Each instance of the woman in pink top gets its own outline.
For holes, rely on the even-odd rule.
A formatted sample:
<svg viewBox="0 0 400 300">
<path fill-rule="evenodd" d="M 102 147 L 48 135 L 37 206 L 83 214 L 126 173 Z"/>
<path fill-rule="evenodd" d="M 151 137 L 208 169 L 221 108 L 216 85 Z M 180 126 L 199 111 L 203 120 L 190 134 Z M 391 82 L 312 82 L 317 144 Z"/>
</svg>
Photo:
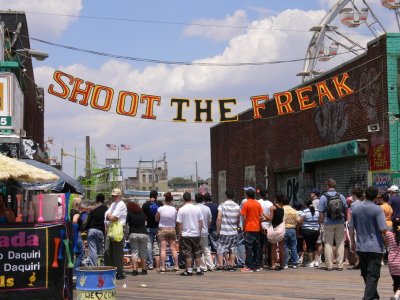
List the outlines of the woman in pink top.
<svg viewBox="0 0 400 300">
<path fill-rule="evenodd" d="M 397 217 L 393 222 L 393 232 L 389 231 L 389 229 L 386 233 L 386 237 L 389 250 L 388 261 L 389 271 L 392 277 L 393 281 L 393 286 L 394 296 L 389 299 L 397 300 L 400 299 L 400 247 L 399 243 L 400 239 L 400 221 Z"/>
</svg>

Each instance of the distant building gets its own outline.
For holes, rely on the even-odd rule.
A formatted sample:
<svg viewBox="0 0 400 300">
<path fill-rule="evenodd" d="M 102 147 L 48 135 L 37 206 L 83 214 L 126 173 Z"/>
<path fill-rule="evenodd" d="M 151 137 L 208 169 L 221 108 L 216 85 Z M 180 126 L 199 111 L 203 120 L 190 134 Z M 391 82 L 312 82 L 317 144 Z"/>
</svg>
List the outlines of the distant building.
<svg viewBox="0 0 400 300">
<path fill-rule="evenodd" d="M 164 152 L 163 158 L 156 161 L 148 161 L 140 160 L 138 164 L 137 170 L 136 183 L 136 189 L 145 191 L 154 189 L 158 191 L 168 191 L 168 164 L 166 159 L 166 155 Z"/>
</svg>

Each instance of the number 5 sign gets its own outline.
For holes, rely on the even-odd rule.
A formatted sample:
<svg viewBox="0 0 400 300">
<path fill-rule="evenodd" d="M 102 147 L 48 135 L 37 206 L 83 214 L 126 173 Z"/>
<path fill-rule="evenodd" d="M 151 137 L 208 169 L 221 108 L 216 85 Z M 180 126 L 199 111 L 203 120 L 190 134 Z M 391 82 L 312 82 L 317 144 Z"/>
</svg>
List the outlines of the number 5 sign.
<svg viewBox="0 0 400 300">
<path fill-rule="evenodd" d="M 7 126 L 11 126 L 11 116 L 0 116 L 0 127 Z"/>
</svg>

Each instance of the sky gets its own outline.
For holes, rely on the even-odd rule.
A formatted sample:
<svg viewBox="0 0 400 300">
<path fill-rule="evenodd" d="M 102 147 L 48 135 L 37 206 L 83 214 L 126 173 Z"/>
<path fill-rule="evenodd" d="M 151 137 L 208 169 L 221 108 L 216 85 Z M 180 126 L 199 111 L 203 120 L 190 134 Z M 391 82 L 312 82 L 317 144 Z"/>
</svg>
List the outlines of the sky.
<svg viewBox="0 0 400 300">
<path fill-rule="evenodd" d="M 63 171 L 72 176 L 84 175 L 85 137 L 89 135 L 100 168 L 106 158 L 121 157 L 124 177 L 133 176 L 139 160 L 157 160 L 166 153 L 169 169 L 169 178 L 195 176 L 197 161 L 198 175 L 205 179 L 211 177 L 210 140 L 210 128 L 218 123 L 219 113 L 214 103 L 212 123 L 193 123 L 194 100 L 235 98 L 238 104 L 232 108 L 232 115 L 251 108 L 250 96 L 269 94 L 286 90 L 301 83 L 301 78 L 295 75 L 302 70 L 303 61 L 251 66 L 208 66 L 160 64 L 119 59 L 74 51 L 31 40 L 31 48 L 49 53 L 49 58 L 42 62 L 34 61 L 34 74 L 37 84 L 45 88 L 45 140 L 54 137 L 54 145 L 50 145 L 51 156 L 60 157 L 61 147 L 68 155 L 63 158 Z M 132 1 L 78 0 L 61 1 L 55 0 L 0 0 L 0 4 L 3 9 L 21 10 L 26 12 L 31 37 L 59 44 L 117 55 L 156 60 L 229 64 L 248 62 L 263 62 L 304 58 L 312 34 L 309 30 L 312 26 L 317 25 L 336 1 L 326 0 L 289 1 L 263 0 L 212 0 L 193 1 L 177 0 L 164 1 L 160 0 Z M 161 96 L 161 105 L 154 108 L 157 120 L 146 120 L 139 117 L 145 110 L 144 104 L 139 104 L 137 117 L 120 116 L 115 113 L 115 94 L 112 108 L 107 112 L 79 105 L 47 93 L 48 86 L 55 83 L 52 75 L 57 69 L 84 80 L 113 88 L 116 95 L 122 90 L 143 94 Z M 344 26 L 336 18 L 333 22 L 352 39 L 364 44 L 373 37 L 364 25 L 355 30 Z M 170 106 L 170 98 L 186 98 L 192 103 L 185 113 L 189 122 L 171 122 L 176 114 L 175 108 Z M 381 7 L 379 0 L 368 2 L 389 31 L 396 31 L 395 20 L 387 9 Z M 319 70 L 326 70 L 353 57 L 348 53 L 333 59 L 325 65 L 318 64 Z M 106 151 L 106 144 L 126 144 L 132 146 L 130 151 Z M 73 156 L 76 150 L 76 166 Z"/>
</svg>

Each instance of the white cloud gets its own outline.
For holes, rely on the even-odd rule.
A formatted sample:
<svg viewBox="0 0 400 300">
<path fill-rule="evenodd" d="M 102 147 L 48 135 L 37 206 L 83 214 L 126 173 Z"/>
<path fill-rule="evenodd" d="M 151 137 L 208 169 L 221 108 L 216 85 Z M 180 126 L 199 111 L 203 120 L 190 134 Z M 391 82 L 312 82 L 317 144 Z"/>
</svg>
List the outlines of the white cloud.
<svg viewBox="0 0 400 300">
<path fill-rule="evenodd" d="M 302 62 L 273 65 L 230 67 L 177 66 L 153 65 L 140 70 L 125 61 L 110 60 L 97 68 L 93 68 L 79 64 L 57 67 L 72 75 L 96 83 L 112 87 L 117 91 L 128 90 L 139 93 L 158 95 L 162 97 L 162 105 L 154 109 L 159 121 L 144 120 L 139 117 L 144 111 L 144 104 L 139 104 L 138 115 L 133 118 L 116 115 L 114 107 L 108 112 L 97 111 L 47 94 L 45 98 L 46 104 L 45 122 L 46 136 L 54 136 L 58 151 L 62 144 L 68 153 L 73 153 L 76 146 L 78 157 L 84 157 L 85 136 L 91 136 L 92 145 L 97 149 L 97 162 L 104 162 L 106 143 L 121 144 L 130 144 L 134 150 L 121 152 L 124 166 L 136 166 L 139 159 L 149 160 L 158 158 L 166 151 L 169 164 L 169 177 L 194 174 L 196 160 L 198 164 L 200 177 L 210 177 L 210 142 L 209 132 L 210 124 L 176 123 L 170 121 L 176 116 L 175 108 L 170 106 L 170 98 L 175 97 L 197 99 L 206 99 L 237 98 L 238 104 L 233 110 L 233 114 L 251 108 L 250 96 L 282 91 L 297 85 L 301 80 L 294 75 L 302 70 Z M 222 53 L 213 57 L 200 58 L 196 62 L 234 63 L 241 62 L 259 62 L 303 58 L 312 33 L 306 31 L 314 25 L 319 23 L 326 12 L 322 10 L 312 11 L 304 11 L 292 9 L 251 23 L 249 27 L 296 29 L 300 31 L 284 31 L 251 29 L 230 39 L 228 44 Z M 40 67 L 35 69 L 35 80 L 46 89 L 52 81 L 53 67 Z M 68 156 L 64 161 L 67 173 L 73 174 L 73 160 Z M 189 121 L 193 121 L 194 103 L 184 112 Z M 219 115 L 216 104 L 213 110 L 214 121 Z M 84 170 L 83 162 L 78 161 L 78 170 Z M 124 176 L 135 174 L 132 170 L 126 170 Z M 364 36 L 354 37 L 360 40 Z"/>
<path fill-rule="evenodd" d="M 66 151 L 72 154 L 77 147 L 77 156 L 84 157 L 85 135 L 91 136 L 92 144 L 97 150 L 98 163 L 104 162 L 105 143 L 130 144 L 134 150 L 122 152 L 123 165 L 135 166 L 140 158 L 151 160 L 160 156 L 166 151 L 171 176 L 194 174 L 196 160 L 198 162 L 200 177 L 210 177 L 209 124 L 177 123 L 171 121 L 176 115 L 175 107 L 170 107 L 170 98 L 177 97 L 195 99 L 206 99 L 237 98 L 238 105 L 232 109 L 235 114 L 251 107 L 249 96 L 281 91 L 298 83 L 299 79 L 294 76 L 301 68 L 301 64 L 291 64 L 235 67 L 214 67 L 184 66 L 168 67 L 164 65 L 153 65 L 140 70 L 125 61 L 110 60 L 98 68 L 92 68 L 78 64 L 57 68 L 75 76 L 96 83 L 113 87 L 116 91 L 125 90 L 162 96 L 162 106 L 154 108 L 159 121 L 144 120 L 139 117 L 144 111 L 144 105 L 140 104 L 136 118 L 125 117 L 116 115 L 114 107 L 110 112 L 97 111 L 48 94 L 45 98 L 46 103 L 45 120 L 46 136 L 54 136 L 58 148 L 63 144 Z M 196 61 L 227 63 L 272 61 L 303 57 L 311 33 L 286 32 L 251 29 L 232 38 L 224 51 L 215 57 L 204 58 Z M 276 16 L 253 22 L 251 27 L 296 28 L 306 30 L 323 16 L 324 11 L 313 11 L 287 10 Z M 40 67 L 35 69 L 35 80 L 46 89 L 53 81 L 52 76 L 54 69 L 50 67 Z M 73 174 L 73 165 L 72 158 L 64 158 L 67 173 Z M 185 112 L 185 116 L 189 121 L 193 121 L 194 102 Z M 219 115 L 217 104 L 213 104 L 213 120 L 218 121 Z M 83 170 L 83 162 L 78 161 L 78 170 Z M 126 171 L 125 175 L 134 175 L 132 171 Z"/>
<path fill-rule="evenodd" d="M 66 30 L 69 25 L 77 19 L 73 17 L 52 15 L 52 13 L 66 15 L 79 15 L 79 14 L 83 7 L 82 0 L 70 0 L 66 1 L 52 0 L 0 0 L 0 5 L 3 10 L 13 10 L 24 11 L 26 12 L 30 35 L 33 36 L 43 35 L 44 31 L 48 37 L 58 37 Z M 50 13 L 48 15 L 42 14 L 36 14 L 40 12 Z"/>
<path fill-rule="evenodd" d="M 201 36 L 212 39 L 218 41 L 226 41 L 233 37 L 245 32 L 249 22 L 247 18 L 247 13 L 243 10 L 236 10 L 233 15 L 227 15 L 226 18 L 221 20 L 217 19 L 203 19 L 195 20 L 191 23 L 195 25 L 187 26 L 183 34 L 190 37 L 197 36 Z M 195 24 L 201 24 L 205 26 L 198 26 Z M 238 27 L 245 27 L 243 28 L 236 28 Z"/>
</svg>

